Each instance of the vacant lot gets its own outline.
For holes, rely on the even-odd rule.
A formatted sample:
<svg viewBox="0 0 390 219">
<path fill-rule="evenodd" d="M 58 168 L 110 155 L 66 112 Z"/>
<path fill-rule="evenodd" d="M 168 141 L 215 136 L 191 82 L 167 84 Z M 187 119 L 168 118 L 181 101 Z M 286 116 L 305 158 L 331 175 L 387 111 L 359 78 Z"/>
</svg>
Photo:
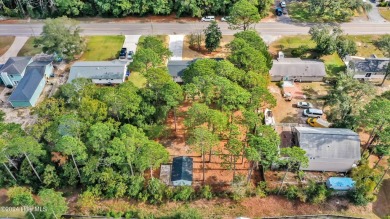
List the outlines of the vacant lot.
<svg viewBox="0 0 390 219">
<path fill-rule="evenodd" d="M 226 58 L 229 54 L 229 49 L 225 46 L 229 43 L 234 39 L 234 36 L 230 35 L 223 35 L 220 46 L 216 51 L 209 53 L 205 47 L 204 40 L 202 40 L 202 44 L 200 50 L 197 49 L 199 48 L 194 47 L 190 47 L 189 40 L 190 38 L 188 34 L 184 39 L 183 54 L 183 59 L 191 60 L 197 58 Z"/>
<path fill-rule="evenodd" d="M 321 16 L 313 15 L 310 11 L 309 4 L 306 2 L 293 2 L 288 5 L 288 12 L 291 18 L 296 21 L 301 22 L 342 22 L 343 20 L 338 19 L 334 17 L 325 15 Z M 354 11 L 354 17 L 365 17 L 364 9 L 359 11 Z M 344 10 L 350 11 L 350 9 L 342 9 L 344 13 L 346 11 Z"/>
<path fill-rule="evenodd" d="M 318 57 L 314 49 L 316 45 L 314 41 L 311 40 L 309 35 L 299 35 L 297 36 L 287 36 L 283 37 L 276 41 L 271 44 L 269 48 L 272 55 L 276 57 L 278 51 L 283 51 L 286 57 L 292 57 L 291 52 L 292 50 L 297 48 L 301 46 L 307 46 L 308 52 L 301 57 L 306 58 L 312 59 Z M 331 76 L 335 75 L 341 71 L 345 70 L 345 65 L 338 55 L 335 52 L 334 54 L 321 57 L 321 60 L 324 61 L 328 75 Z"/>
<path fill-rule="evenodd" d="M 384 57 L 383 53 L 375 44 L 375 43 L 380 37 L 380 35 L 349 35 L 346 37 L 355 41 L 357 45 L 357 49 L 358 51 L 356 55 L 357 56 L 365 57 L 369 57 L 370 55 L 374 54 L 379 57 Z"/>
<path fill-rule="evenodd" d="M 378 8 L 380 15 L 387 20 L 390 21 L 390 8 L 386 7 L 381 7 L 379 8 Z"/>
<path fill-rule="evenodd" d="M 163 42 L 164 46 L 168 48 L 169 46 L 169 36 L 167 35 L 152 35 L 157 38 Z M 147 35 L 142 35 L 139 39 L 137 46 L 137 50 L 141 48 L 143 47 L 139 44 L 142 43 Z"/>
<path fill-rule="evenodd" d="M 86 49 L 83 54 L 80 58 L 80 60 L 89 61 L 100 61 L 111 60 L 116 59 L 123 44 L 125 36 L 88 36 L 90 37 L 86 37 Z"/>
<path fill-rule="evenodd" d="M 0 39 L 0 56 L 2 56 L 9 48 L 12 44 L 14 40 L 15 37 L 13 36 L 1 36 Z"/>
<path fill-rule="evenodd" d="M 35 46 L 34 41 L 36 37 L 30 37 L 25 44 L 21 49 L 18 54 L 18 56 L 33 56 L 42 53 L 42 48 L 39 46 Z"/>
</svg>

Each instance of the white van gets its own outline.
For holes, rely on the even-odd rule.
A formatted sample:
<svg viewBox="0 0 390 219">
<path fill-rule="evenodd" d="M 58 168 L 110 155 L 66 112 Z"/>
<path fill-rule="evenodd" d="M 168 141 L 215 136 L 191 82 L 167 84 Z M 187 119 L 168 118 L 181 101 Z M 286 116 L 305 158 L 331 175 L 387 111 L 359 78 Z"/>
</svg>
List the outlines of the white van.
<svg viewBox="0 0 390 219">
<path fill-rule="evenodd" d="M 201 20 L 203 22 L 208 22 L 215 21 L 215 16 L 204 16 L 206 17 L 202 17 Z"/>
<path fill-rule="evenodd" d="M 323 115 L 323 111 L 319 109 L 315 109 L 311 108 L 312 109 L 305 109 L 303 112 L 303 116 L 310 117 L 319 118 Z"/>
</svg>

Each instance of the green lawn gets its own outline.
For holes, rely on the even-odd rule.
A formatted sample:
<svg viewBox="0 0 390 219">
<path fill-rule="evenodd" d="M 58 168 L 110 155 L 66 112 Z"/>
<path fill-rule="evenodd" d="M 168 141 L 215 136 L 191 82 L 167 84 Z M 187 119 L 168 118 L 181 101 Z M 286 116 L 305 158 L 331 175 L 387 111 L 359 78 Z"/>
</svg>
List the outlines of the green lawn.
<svg viewBox="0 0 390 219">
<path fill-rule="evenodd" d="M 123 35 L 119 35 L 117 36 L 92 36 L 86 37 L 86 49 L 83 54 L 80 58 L 80 60 L 91 61 L 97 61 L 112 60 L 118 58 L 119 52 L 123 45 L 125 37 Z"/>
<path fill-rule="evenodd" d="M 334 54 L 321 57 L 321 60 L 325 63 L 326 71 L 329 76 L 336 76 L 339 72 L 344 71 L 345 71 L 346 67 L 344 63 L 337 53 L 334 53 Z"/>
<path fill-rule="evenodd" d="M 39 46 L 34 46 L 34 41 L 35 37 L 30 37 L 25 44 L 21 49 L 18 54 L 18 56 L 33 56 L 42 52 L 42 48 Z"/>
<path fill-rule="evenodd" d="M 154 36 L 161 40 L 164 44 L 166 48 L 167 47 L 168 49 L 169 43 L 169 39 L 168 35 L 152 35 Z M 147 35 L 142 35 L 139 39 L 137 47 L 137 50 L 141 48 L 143 47 L 139 44 L 144 41 L 144 40 Z"/>
<path fill-rule="evenodd" d="M 1 36 L 0 39 L 0 56 L 2 56 L 9 48 L 12 44 L 14 40 L 15 37 L 13 36 Z"/>
<path fill-rule="evenodd" d="M 316 45 L 315 42 L 311 40 L 309 35 L 299 35 L 297 36 L 287 36 L 283 37 L 276 41 L 271 44 L 270 47 L 271 52 L 278 51 L 282 50 L 286 57 L 292 57 L 291 52 L 294 49 L 298 48 L 300 46 L 305 45 L 310 49 L 307 53 L 303 55 L 303 58 L 316 58 L 317 54 L 313 51 Z M 328 75 L 333 76 L 341 71 L 345 70 L 345 66 L 343 62 L 339 56 L 335 52 L 334 54 L 326 56 L 321 57 L 321 60 L 324 61 Z M 276 54 L 276 52 L 273 53 Z"/>
<path fill-rule="evenodd" d="M 136 87 L 141 88 L 145 87 L 146 82 L 146 78 L 141 74 L 137 72 L 131 72 L 129 78 L 128 76 L 128 81 L 131 81 Z"/>
<path fill-rule="evenodd" d="M 390 21 L 390 8 L 386 7 L 382 7 L 378 8 L 379 10 L 379 12 L 383 18 L 389 21 Z"/>
</svg>

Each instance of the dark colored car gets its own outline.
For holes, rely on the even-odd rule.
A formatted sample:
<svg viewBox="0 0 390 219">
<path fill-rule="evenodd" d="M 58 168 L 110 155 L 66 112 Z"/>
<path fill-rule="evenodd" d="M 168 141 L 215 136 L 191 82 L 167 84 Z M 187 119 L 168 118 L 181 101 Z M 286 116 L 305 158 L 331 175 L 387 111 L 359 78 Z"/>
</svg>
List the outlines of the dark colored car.
<svg viewBox="0 0 390 219">
<path fill-rule="evenodd" d="M 283 12 L 282 8 L 276 8 L 275 12 L 277 16 L 281 16 L 283 13 Z"/>
<path fill-rule="evenodd" d="M 119 58 L 126 58 L 127 52 L 127 48 L 122 48 L 119 55 Z"/>
</svg>

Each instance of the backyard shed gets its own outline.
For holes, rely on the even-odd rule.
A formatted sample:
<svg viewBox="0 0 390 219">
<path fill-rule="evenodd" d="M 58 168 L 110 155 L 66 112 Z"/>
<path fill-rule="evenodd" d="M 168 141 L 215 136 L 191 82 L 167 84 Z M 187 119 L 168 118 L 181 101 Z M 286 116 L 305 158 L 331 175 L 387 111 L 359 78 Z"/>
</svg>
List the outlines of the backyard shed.
<svg viewBox="0 0 390 219">
<path fill-rule="evenodd" d="M 326 185 L 329 189 L 333 189 L 337 191 L 345 191 L 353 189 L 355 185 L 355 182 L 351 179 L 353 178 L 345 177 L 331 177 L 326 181 Z"/>
<path fill-rule="evenodd" d="M 68 82 L 69 83 L 76 78 L 86 78 L 91 79 L 93 83 L 98 84 L 116 84 L 123 83 L 125 80 L 128 62 L 124 61 L 115 60 L 113 61 L 82 61 L 74 63 L 70 71 Z"/>
<path fill-rule="evenodd" d="M 303 60 L 299 58 L 286 58 L 285 59 L 283 55 L 279 55 L 279 57 L 277 60 L 273 60 L 273 65 L 270 71 L 271 81 L 300 81 L 304 82 L 321 81 L 323 80 L 324 76 L 326 76 L 325 65 L 323 62 L 316 60 Z"/>
<path fill-rule="evenodd" d="M 193 159 L 189 157 L 183 156 L 179 156 L 181 157 L 177 157 L 173 158 L 172 169 L 171 177 L 171 181 L 174 186 L 186 186 L 192 185 L 193 177 Z"/>
<path fill-rule="evenodd" d="M 348 129 L 334 128 L 297 127 L 294 127 L 292 131 L 293 135 L 293 144 L 297 145 L 306 151 L 306 155 L 309 159 L 309 165 L 301 170 L 320 171 L 346 172 L 356 165 L 360 158 L 360 140 L 358 134 Z"/>
</svg>

